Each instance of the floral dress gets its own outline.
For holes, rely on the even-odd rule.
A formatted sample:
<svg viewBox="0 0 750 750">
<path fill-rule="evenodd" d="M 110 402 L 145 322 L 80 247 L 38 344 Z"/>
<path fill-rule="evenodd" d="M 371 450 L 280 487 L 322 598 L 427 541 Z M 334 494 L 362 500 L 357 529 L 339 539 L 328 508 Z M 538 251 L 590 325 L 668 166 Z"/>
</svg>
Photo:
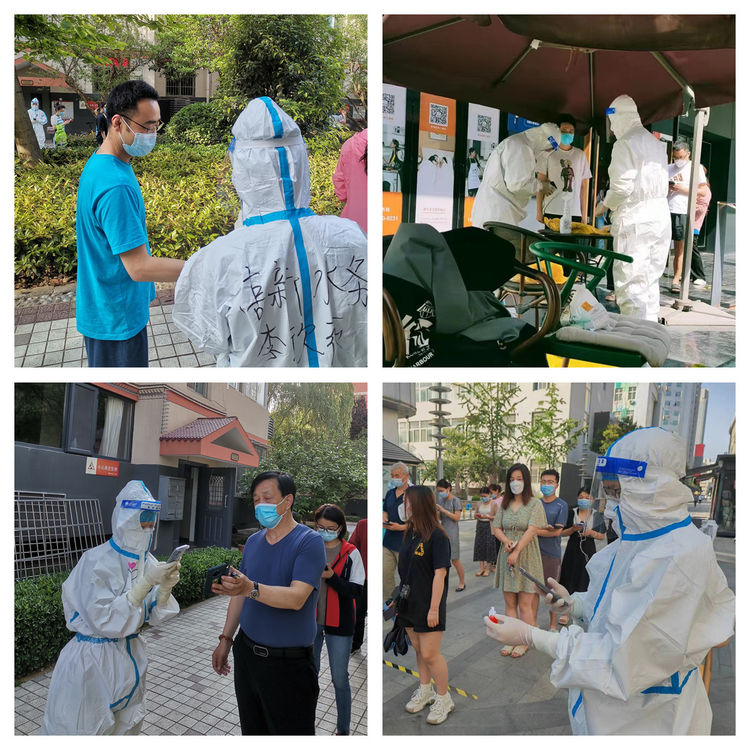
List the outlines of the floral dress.
<svg viewBox="0 0 750 750">
<path fill-rule="evenodd" d="M 539 593 L 535 585 L 519 572 L 517 568 L 522 567 L 531 575 L 539 580 L 543 580 L 543 570 L 538 540 L 535 536 L 528 545 L 521 551 L 516 566 L 511 572 L 505 563 L 508 555 L 504 545 L 501 545 L 496 568 L 494 586 L 504 591 L 516 593 L 520 592 Z M 514 512 L 509 506 L 505 511 L 499 503 L 498 510 L 493 521 L 493 528 L 500 528 L 511 541 L 519 541 L 529 526 L 544 528 L 547 524 L 546 515 L 541 500 L 532 497 L 526 505 L 522 504 L 518 510 Z"/>
</svg>

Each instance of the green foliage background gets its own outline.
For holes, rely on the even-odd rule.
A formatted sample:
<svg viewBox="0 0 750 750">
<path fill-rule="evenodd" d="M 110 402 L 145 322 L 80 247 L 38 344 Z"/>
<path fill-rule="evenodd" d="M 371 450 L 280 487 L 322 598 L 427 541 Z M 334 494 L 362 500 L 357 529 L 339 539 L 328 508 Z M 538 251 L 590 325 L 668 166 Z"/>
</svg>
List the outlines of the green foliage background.
<svg viewBox="0 0 750 750">
<path fill-rule="evenodd" d="M 133 160 L 132 164 L 141 186 L 145 204 L 147 226 L 152 253 L 159 256 L 185 259 L 214 239 L 232 231 L 239 209 L 239 202 L 231 182 L 231 168 L 224 145 L 188 145 L 171 142 L 159 143 L 150 157 Z M 49 160 L 32 165 L 15 160 L 15 270 L 17 283 L 27 287 L 50 277 L 75 274 L 77 262 L 75 224 L 77 185 L 81 173 L 96 144 L 93 137 L 76 139 L 73 146 L 64 151 L 48 153 Z M 339 215 L 342 206 L 336 198 L 331 179 L 340 151 L 340 138 L 321 137 L 309 139 L 311 182 L 311 206 L 318 214 Z"/>
</svg>

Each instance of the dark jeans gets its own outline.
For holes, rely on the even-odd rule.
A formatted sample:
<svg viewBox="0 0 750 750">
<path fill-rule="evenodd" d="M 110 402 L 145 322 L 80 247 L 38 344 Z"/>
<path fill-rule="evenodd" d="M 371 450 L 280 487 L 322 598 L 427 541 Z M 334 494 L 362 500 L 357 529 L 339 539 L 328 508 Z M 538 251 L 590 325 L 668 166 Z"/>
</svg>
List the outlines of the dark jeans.
<svg viewBox="0 0 750 750">
<path fill-rule="evenodd" d="M 254 652 L 246 635 L 240 629 L 233 645 L 235 689 L 242 735 L 315 735 L 315 714 L 319 688 L 312 647 L 306 649 L 306 655 L 294 656 L 260 656 Z"/>
<path fill-rule="evenodd" d="M 364 640 L 365 624 L 365 620 L 367 612 L 367 580 L 365 580 L 362 590 L 356 600 L 356 619 L 352 645 L 352 650 L 358 650 L 362 645 Z"/>
<path fill-rule="evenodd" d="M 348 735 L 350 731 L 351 715 L 351 689 L 349 681 L 348 669 L 352 640 L 352 636 L 334 635 L 325 633 L 322 625 L 318 624 L 317 635 L 313 646 L 316 670 L 319 674 L 321 653 L 324 640 L 326 645 L 330 672 L 334 687 L 337 712 L 337 732 L 339 736 Z"/>
<path fill-rule="evenodd" d="M 137 334 L 128 340 L 101 340 L 84 336 L 84 340 L 89 367 L 148 367 L 148 343 L 146 326 Z"/>
</svg>

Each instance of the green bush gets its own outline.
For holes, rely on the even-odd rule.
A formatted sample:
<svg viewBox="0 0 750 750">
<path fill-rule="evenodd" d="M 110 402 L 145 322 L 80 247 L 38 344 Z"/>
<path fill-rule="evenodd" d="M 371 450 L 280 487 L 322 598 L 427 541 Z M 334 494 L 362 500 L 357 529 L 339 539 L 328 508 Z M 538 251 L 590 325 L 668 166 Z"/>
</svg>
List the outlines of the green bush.
<svg viewBox="0 0 750 750">
<path fill-rule="evenodd" d="M 170 139 L 178 143 L 197 145 L 228 144 L 231 139 L 231 123 L 227 121 L 224 113 L 210 103 L 196 102 L 180 109 L 171 119 L 169 123 L 165 128 Z"/>
<path fill-rule="evenodd" d="M 131 161 L 140 183 L 144 199 L 150 245 L 153 255 L 186 259 L 197 250 L 232 230 L 239 211 L 239 201 L 231 183 L 231 169 L 224 145 L 208 146 L 161 142 L 150 157 Z M 31 166 L 17 159 L 15 169 L 15 270 L 17 283 L 30 286 L 52 277 L 74 274 L 76 269 L 75 209 L 78 182 L 82 169 L 94 148 L 79 146 L 56 152 L 45 151 L 45 161 Z M 309 138 L 311 181 L 311 207 L 316 213 L 339 215 L 342 206 L 336 199 L 331 179 L 339 154 L 338 138 Z"/>
<path fill-rule="evenodd" d="M 15 582 L 15 678 L 19 679 L 31 673 L 47 668 L 56 661 L 62 649 L 72 637 L 72 632 L 67 629 L 61 596 L 61 586 L 70 573 L 66 571 Z M 202 600 L 206 569 L 222 563 L 228 563 L 239 567 L 241 553 L 237 550 L 209 547 L 186 553 L 181 559 L 180 581 L 172 592 L 182 608 Z"/>
<path fill-rule="evenodd" d="M 15 677 L 19 678 L 44 668 L 56 660 L 61 649 L 70 639 L 71 633 L 66 627 L 61 597 L 61 586 L 70 573 L 68 571 L 15 582 L 15 627 L 14 631 L 15 653 Z"/>
<path fill-rule="evenodd" d="M 203 599 L 203 591 L 206 571 L 210 568 L 223 563 L 228 563 L 238 568 L 241 560 L 241 553 L 237 550 L 230 550 L 218 547 L 209 547 L 187 552 L 181 559 L 180 580 L 173 590 L 173 594 L 182 608 Z M 168 556 L 164 556 L 165 561 Z"/>
</svg>

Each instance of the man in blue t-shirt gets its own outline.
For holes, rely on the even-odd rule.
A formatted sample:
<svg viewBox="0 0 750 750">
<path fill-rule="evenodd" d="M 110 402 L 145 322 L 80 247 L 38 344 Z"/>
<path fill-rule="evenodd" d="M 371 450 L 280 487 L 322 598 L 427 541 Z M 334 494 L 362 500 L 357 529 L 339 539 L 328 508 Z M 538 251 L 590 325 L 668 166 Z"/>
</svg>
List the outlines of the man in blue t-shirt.
<svg viewBox="0 0 750 750">
<path fill-rule="evenodd" d="M 398 566 L 398 558 L 403 538 L 403 534 L 406 528 L 403 496 L 410 483 L 409 478 L 408 468 L 403 462 L 396 462 L 391 468 L 391 477 L 386 494 L 383 501 L 383 580 L 382 589 L 384 602 L 391 597 L 392 592 L 395 587 L 395 577 Z"/>
<path fill-rule="evenodd" d="M 225 625 L 212 658 L 213 669 L 221 676 L 229 673 L 228 655 L 231 647 L 234 657 L 234 680 L 242 735 L 315 735 L 315 709 L 319 690 L 312 645 L 317 633 L 316 610 L 321 576 L 326 566 L 326 554 L 322 537 L 310 528 L 295 521 L 292 515 L 296 486 L 290 474 L 268 470 L 257 475 L 251 486 L 256 518 L 265 529 L 247 539 L 239 571 L 231 569 L 233 576 L 223 576 L 220 584 L 213 584 L 212 591 L 230 596 Z"/>
<path fill-rule="evenodd" d="M 148 366 L 147 327 L 150 303 L 155 297 L 154 281 L 176 281 L 184 265 L 182 260 L 152 257 L 147 236 L 145 207 L 139 185 L 130 163 L 132 156 L 146 156 L 155 145 L 157 131 L 162 127 L 157 91 L 144 81 L 126 81 L 112 89 L 106 104 L 108 127 L 103 143 L 88 160 L 80 177 L 77 199 L 76 230 L 78 263 L 76 301 L 77 328 L 84 338 L 89 366 Z"/>
<path fill-rule="evenodd" d="M 568 515 L 568 504 L 556 495 L 559 487 L 559 473 L 554 469 L 549 469 L 542 472 L 540 479 L 540 487 L 547 520 L 547 526 L 537 532 L 544 574 L 544 583 L 550 578 L 559 581 L 561 568 L 562 552 L 560 536 L 566 524 Z M 550 630 L 556 629 L 556 616 L 550 609 Z"/>
</svg>

